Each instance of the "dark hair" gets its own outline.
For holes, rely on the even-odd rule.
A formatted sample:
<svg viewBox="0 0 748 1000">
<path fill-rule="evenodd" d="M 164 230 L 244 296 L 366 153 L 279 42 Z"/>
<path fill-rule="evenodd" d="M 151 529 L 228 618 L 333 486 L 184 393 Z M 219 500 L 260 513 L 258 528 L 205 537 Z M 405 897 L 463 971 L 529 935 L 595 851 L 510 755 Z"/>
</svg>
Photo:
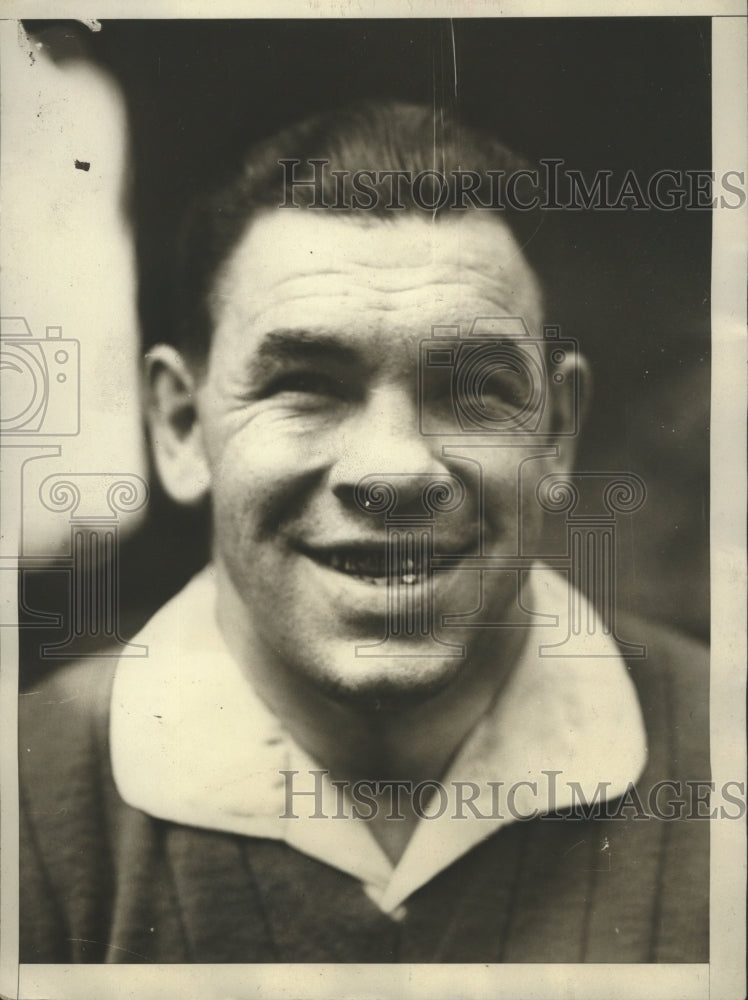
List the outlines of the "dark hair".
<svg viewBox="0 0 748 1000">
<path fill-rule="evenodd" d="M 238 166 L 227 172 L 222 181 L 196 199 L 186 214 L 176 246 L 172 287 L 173 301 L 170 337 L 153 337 L 144 329 L 146 347 L 156 339 L 168 339 L 194 360 L 204 360 L 209 347 L 213 323 L 209 297 L 222 262 L 227 260 L 256 213 L 285 204 L 305 209 L 320 201 L 320 188 L 293 186 L 289 180 L 310 177 L 312 160 L 327 160 L 330 170 L 346 171 L 349 176 L 360 170 L 381 172 L 407 170 L 413 175 L 436 170 L 449 185 L 448 195 L 432 215 L 472 210 L 453 206 L 461 201 L 454 173 L 472 171 L 481 177 L 475 194 L 483 204 L 491 203 L 492 174 L 510 176 L 529 167 L 528 163 L 489 135 L 427 106 L 391 102 L 381 103 L 365 102 L 340 110 L 315 115 L 251 146 Z M 526 257 L 544 284 L 544 266 L 536 260 L 545 241 L 537 238 L 544 219 L 539 211 L 503 207 L 486 210 L 498 215 L 510 226 Z M 401 213 L 387 208 L 391 192 L 390 182 L 370 183 L 377 195 L 373 207 L 364 210 L 351 204 L 322 210 L 356 213 L 363 219 L 397 220 Z M 424 212 L 424 204 L 415 200 L 410 185 L 403 184 L 401 200 L 404 210 Z M 294 174 L 280 162 L 284 159 L 298 161 Z"/>
</svg>

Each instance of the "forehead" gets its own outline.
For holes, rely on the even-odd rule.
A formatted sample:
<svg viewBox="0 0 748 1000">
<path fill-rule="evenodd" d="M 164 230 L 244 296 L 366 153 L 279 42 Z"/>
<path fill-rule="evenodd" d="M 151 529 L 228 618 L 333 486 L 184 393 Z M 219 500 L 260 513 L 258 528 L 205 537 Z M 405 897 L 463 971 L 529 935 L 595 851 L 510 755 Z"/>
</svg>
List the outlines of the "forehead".
<svg viewBox="0 0 748 1000">
<path fill-rule="evenodd" d="M 471 213 L 436 218 L 411 214 L 384 219 L 294 209 L 274 209 L 254 219 L 218 275 L 211 304 L 215 350 L 240 337 L 243 351 L 251 351 L 272 330 L 329 331 L 352 342 L 397 336 L 397 342 L 429 335 L 432 325 L 459 325 L 467 328 L 476 316 L 497 315 L 522 316 L 534 334 L 542 323 L 540 287 L 509 227 L 498 219 Z"/>
</svg>

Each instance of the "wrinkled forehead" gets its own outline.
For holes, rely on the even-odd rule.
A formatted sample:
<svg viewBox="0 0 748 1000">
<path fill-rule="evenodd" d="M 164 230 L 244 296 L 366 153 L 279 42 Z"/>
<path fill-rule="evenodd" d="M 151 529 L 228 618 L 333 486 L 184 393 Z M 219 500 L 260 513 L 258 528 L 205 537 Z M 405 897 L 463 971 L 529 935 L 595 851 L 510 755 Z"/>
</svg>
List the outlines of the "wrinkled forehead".
<svg viewBox="0 0 748 1000">
<path fill-rule="evenodd" d="M 415 336 L 427 336 L 433 324 L 470 325 L 476 316 L 522 316 L 531 332 L 537 336 L 543 319 L 539 284 L 510 228 L 499 219 L 474 212 L 435 218 L 409 214 L 383 219 L 296 209 L 274 209 L 254 219 L 217 277 L 211 304 L 215 336 L 238 330 L 251 341 L 274 329 L 329 328 L 355 336 L 411 333 Z"/>
</svg>

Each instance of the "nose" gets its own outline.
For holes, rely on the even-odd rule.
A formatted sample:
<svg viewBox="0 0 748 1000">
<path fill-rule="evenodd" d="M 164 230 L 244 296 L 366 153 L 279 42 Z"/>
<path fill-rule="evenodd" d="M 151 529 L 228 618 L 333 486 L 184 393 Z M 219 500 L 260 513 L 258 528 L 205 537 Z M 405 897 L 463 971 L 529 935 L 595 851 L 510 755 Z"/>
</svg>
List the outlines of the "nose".
<svg viewBox="0 0 748 1000">
<path fill-rule="evenodd" d="M 349 509 L 358 506 L 355 496 L 356 486 L 366 477 L 368 481 L 374 476 L 390 485 L 397 497 L 398 508 L 406 507 L 411 504 L 420 505 L 425 481 L 432 476 L 436 479 L 448 474 L 438 439 L 425 435 L 421 431 L 416 400 L 408 389 L 390 388 L 373 392 L 366 405 L 341 428 L 340 445 L 335 463 L 330 470 L 330 485 L 335 496 Z"/>
</svg>

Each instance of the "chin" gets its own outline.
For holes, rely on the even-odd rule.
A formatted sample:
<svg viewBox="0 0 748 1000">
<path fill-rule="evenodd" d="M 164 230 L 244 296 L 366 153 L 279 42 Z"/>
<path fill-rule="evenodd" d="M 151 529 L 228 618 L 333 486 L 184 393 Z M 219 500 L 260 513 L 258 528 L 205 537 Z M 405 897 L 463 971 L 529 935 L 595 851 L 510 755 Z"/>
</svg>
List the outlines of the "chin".
<svg viewBox="0 0 748 1000">
<path fill-rule="evenodd" d="M 371 710 L 394 712 L 407 709 L 428 701 L 444 691 L 460 677 L 465 663 L 464 657 L 426 656 L 422 654 L 377 656 L 357 656 L 350 646 L 345 652 L 331 655 L 315 664 L 306 663 L 299 668 L 304 673 L 306 682 L 333 700 Z"/>
</svg>

